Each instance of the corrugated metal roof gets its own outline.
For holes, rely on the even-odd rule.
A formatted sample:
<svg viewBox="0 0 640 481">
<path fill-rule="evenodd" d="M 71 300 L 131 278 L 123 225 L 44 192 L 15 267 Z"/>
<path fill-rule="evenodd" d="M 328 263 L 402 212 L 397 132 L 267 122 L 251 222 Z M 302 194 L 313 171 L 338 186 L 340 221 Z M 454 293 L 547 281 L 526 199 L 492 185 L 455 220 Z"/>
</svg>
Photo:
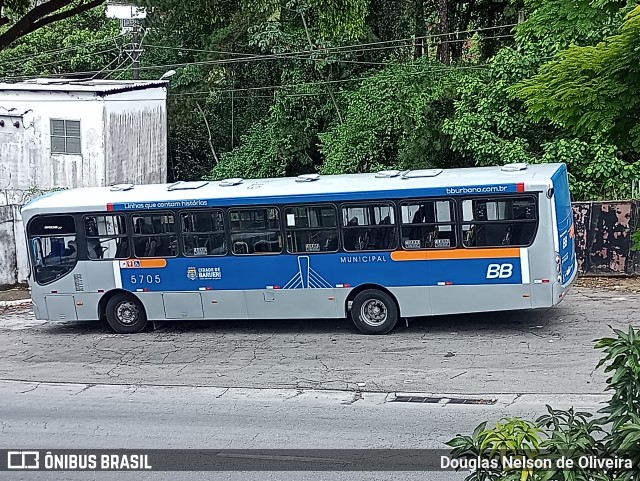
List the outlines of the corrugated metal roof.
<svg viewBox="0 0 640 481">
<path fill-rule="evenodd" d="M 0 91 L 21 91 L 80 92 L 95 93 L 101 96 L 135 90 L 166 87 L 167 81 L 116 80 L 86 79 L 67 79 L 39 78 L 21 82 L 11 83 L 0 83 Z"/>
</svg>

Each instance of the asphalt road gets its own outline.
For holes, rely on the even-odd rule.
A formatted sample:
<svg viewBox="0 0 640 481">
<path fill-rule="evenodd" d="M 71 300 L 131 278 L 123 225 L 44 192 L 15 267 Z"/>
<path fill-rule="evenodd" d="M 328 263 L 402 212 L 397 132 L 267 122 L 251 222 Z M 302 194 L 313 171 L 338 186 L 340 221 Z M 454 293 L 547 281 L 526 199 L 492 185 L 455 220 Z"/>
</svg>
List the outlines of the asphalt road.
<svg viewBox="0 0 640 481">
<path fill-rule="evenodd" d="M 414 448 L 443 450 L 445 442 L 458 433 L 468 434 L 483 420 L 494 422 L 505 416 L 522 416 L 533 418 L 544 411 L 544 404 L 549 403 L 559 408 L 573 406 L 583 410 L 595 410 L 603 396 L 531 395 L 501 395 L 490 405 L 423 404 L 394 402 L 394 396 L 382 393 L 364 393 L 356 396 L 351 392 L 177 387 L 102 385 L 32 383 L 0 381 L 3 406 L 1 410 L 3 448 L 56 449 L 162 448 L 171 449 L 292 449 L 323 448 L 327 449 Z M 389 474 L 379 472 L 315 473 L 247 473 L 221 472 L 198 474 L 198 479 L 390 479 L 463 479 L 463 475 L 450 472 L 408 472 Z M 16 478 L 13 472 L 11 479 L 86 479 L 87 473 L 28 473 Z M 136 473 L 136 479 L 193 479 L 193 474 L 166 472 L 162 473 Z M 91 473 L 98 479 L 118 479 L 123 473 Z"/>
<path fill-rule="evenodd" d="M 363 336 L 347 321 L 269 321 L 164 323 L 152 331 L 130 336 L 112 334 L 103 323 L 48 323 L 34 320 L 28 310 L 12 308 L 0 312 L 0 392 L 1 448 L 280 448 L 439 448 L 456 433 L 468 433 L 482 421 L 517 415 L 532 418 L 543 412 L 547 403 L 559 408 L 573 406 L 594 412 L 603 400 L 604 374 L 594 369 L 600 354 L 592 348 L 594 339 L 610 334 L 610 326 L 625 328 L 637 318 L 640 295 L 576 288 L 559 308 L 539 311 L 440 317 L 413 321 L 385 337 Z M 198 473 L 198 479 L 349 479 L 464 479 L 463 473 L 232 473 Z M 435 404 L 394 402 L 397 395 L 404 393 L 483 400 L 491 404 Z M 4 479 L 88 479 L 86 473 L 2 473 Z M 193 473 L 136 473 L 134 479 L 193 479 Z M 103 479 L 133 478 L 131 473 L 94 473 L 88 478 Z"/>
<path fill-rule="evenodd" d="M 122 335 L 111 333 L 105 323 L 50 323 L 34 320 L 27 309 L 5 310 L 0 316 L 0 380 L 15 380 L 107 384 L 353 390 L 360 385 L 361 390 L 380 392 L 409 391 L 433 393 L 493 394 L 506 393 L 602 393 L 604 377 L 602 371 L 593 371 L 600 354 L 593 349 L 594 339 L 611 334 L 610 326 L 623 327 L 634 321 L 640 306 L 640 295 L 575 288 L 561 305 L 547 310 L 444 316 L 411 321 L 409 327 L 401 326 L 387 336 L 363 336 L 348 320 L 174 322 L 160 324 L 156 330 L 134 335 Z"/>
</svg>

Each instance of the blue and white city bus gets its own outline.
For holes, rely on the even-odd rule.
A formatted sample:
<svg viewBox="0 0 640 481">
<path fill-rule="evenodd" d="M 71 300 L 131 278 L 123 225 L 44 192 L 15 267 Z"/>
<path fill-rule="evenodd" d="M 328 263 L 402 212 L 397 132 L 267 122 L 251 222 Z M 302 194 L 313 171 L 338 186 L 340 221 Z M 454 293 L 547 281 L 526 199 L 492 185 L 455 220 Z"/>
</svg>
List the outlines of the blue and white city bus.
<svg viewBox="0 0 640 481">
<path fill-rule="evenodd" d="M 305 175 L 296 178 L 179 182 L 168 185 L 121 185 L 60 191 L 31 201 L 22 210 L 30 256 L 32 297 L 36 318 L 56 321 L 105 319 L 116 332 L 130 333 L 142 331 L 149 320 L 340 318 L 349 316 L 364 333 L 383 334 L 393 329 L 399 318 L 447 314 L 551 307 L 563 299 L 577 272 L 567 170 L 565 164 L 513 164 L 500 167 L 398 171 L 333 176 Z"/>
</svg>

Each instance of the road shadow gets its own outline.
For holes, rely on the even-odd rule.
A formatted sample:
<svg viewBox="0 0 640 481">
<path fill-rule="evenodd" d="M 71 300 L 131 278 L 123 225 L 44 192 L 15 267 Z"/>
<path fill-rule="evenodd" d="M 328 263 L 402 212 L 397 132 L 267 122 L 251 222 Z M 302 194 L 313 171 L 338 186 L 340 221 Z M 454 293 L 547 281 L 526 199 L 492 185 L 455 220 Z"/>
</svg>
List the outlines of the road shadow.
<svg viewBox="0 0 640 481">
<path fill-rule="evenodd" d="M 397 326 L 389 335 L 396 336 L 406 336 L 450 333 L 454 332 L 458 334 L 483 332 L 507 333 L 530 329 L 544 330 L 554 325 L 556 320 L 570 314 L 571 310 L 564 307 L 556 307 L 547 309 L 533 310 L 489 312 L 410 318 L 407 323 L 404 318 L 399 320 Z M 350 319 L 254 319 L 248 320 L 151 321 L 145 331 L 134 336 L 139 336 L 163 334 L 255 334 L 326 334 L 330 336 L 347 335 L 365 335 L 358 330 Z M 126 334 L 115 334 L 105 321 L 78 322 L 47 323 L 40 325 L 36 328 L 52 335 L 61 334 L 131 336 Z"/>
</svg>

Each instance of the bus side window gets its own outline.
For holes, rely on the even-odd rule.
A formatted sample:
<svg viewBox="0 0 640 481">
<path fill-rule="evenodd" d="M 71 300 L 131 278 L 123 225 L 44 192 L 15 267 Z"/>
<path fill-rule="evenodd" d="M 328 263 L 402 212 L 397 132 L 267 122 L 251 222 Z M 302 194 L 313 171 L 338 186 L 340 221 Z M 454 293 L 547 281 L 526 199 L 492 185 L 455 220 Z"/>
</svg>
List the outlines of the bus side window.
<svg viewBox="0 0 640 481">
<path fill-rule="evenodd" d="M 338 248 L 338 239 L 337 216 L 335 207 L 330 205 L 323 206 L 305 206 L 287 207 L 285 211 L 287 247 L 288 252 L 296 253 L 336 252 Z"/>
<path fill-rule="evenodd" d="M 261 208 L 241 209 L 229 209 L 230 226 L 232 249 L 232 253 L 237 255 L 250 254 L 270 254 L 282 252 L 282 238 L 280 228 L 278 209 L 273 207 L 259 207 Z"/>
<path fill-rule="evenodd" d="M 227 251 L 226 244 L 226 236 L 224 228 L 223 212 L 220 210 L 212 210 L 210 211 L 195 211 L 181 214 L 183 253 L 186 256 L 203 256 L 226 255 Z"/>
<path fill-rule="evenodd" d="M 134 255 L 137 257 L 173 257 L 177 255 L 177 236 L 175 232 L 174 213 L 155 213 L 153 214 L 141 214 L 133 216 L 134 232 L 133 240 L 134 244 Z"/>
<path fill-rule="evenodd" d="M 105 215 L 93 215 L 84 217 L 85 234 L 87 242 L 87 257 L 94 260 L 99 259 L 120 259 L 129 257 L 129 252 L 125 218 L 122 214 L 107 214 Z"/>
<path fill-rule="evenodd" d="M 489 199 L 466 199 L 462 201 L 464 245 L 470 247 L 526 246 L 532 244 L 537 228 L 536 203 L 534 198 L 529 196 L 521 197 L 504 197 Z"/>
<path fill-rule="evenodd" d="M 371 204 L 350 205 L 342 207 L 342 216 L 343 246 L 346 251 L 389 250 L 395 249 L 397 244 L 395 225 L 395 210 L 392 204 L 375 203 Z"/>
<path fill-rule="evenodd" d="M 457 246 L 454 212 L 454 203 L 449 200 L 420 200 L 422 201 L 406 202 L 401 204 L 402 224 L 402 246 L 406 249 L 437 248 L 452 248 Z"/>
</svg>

